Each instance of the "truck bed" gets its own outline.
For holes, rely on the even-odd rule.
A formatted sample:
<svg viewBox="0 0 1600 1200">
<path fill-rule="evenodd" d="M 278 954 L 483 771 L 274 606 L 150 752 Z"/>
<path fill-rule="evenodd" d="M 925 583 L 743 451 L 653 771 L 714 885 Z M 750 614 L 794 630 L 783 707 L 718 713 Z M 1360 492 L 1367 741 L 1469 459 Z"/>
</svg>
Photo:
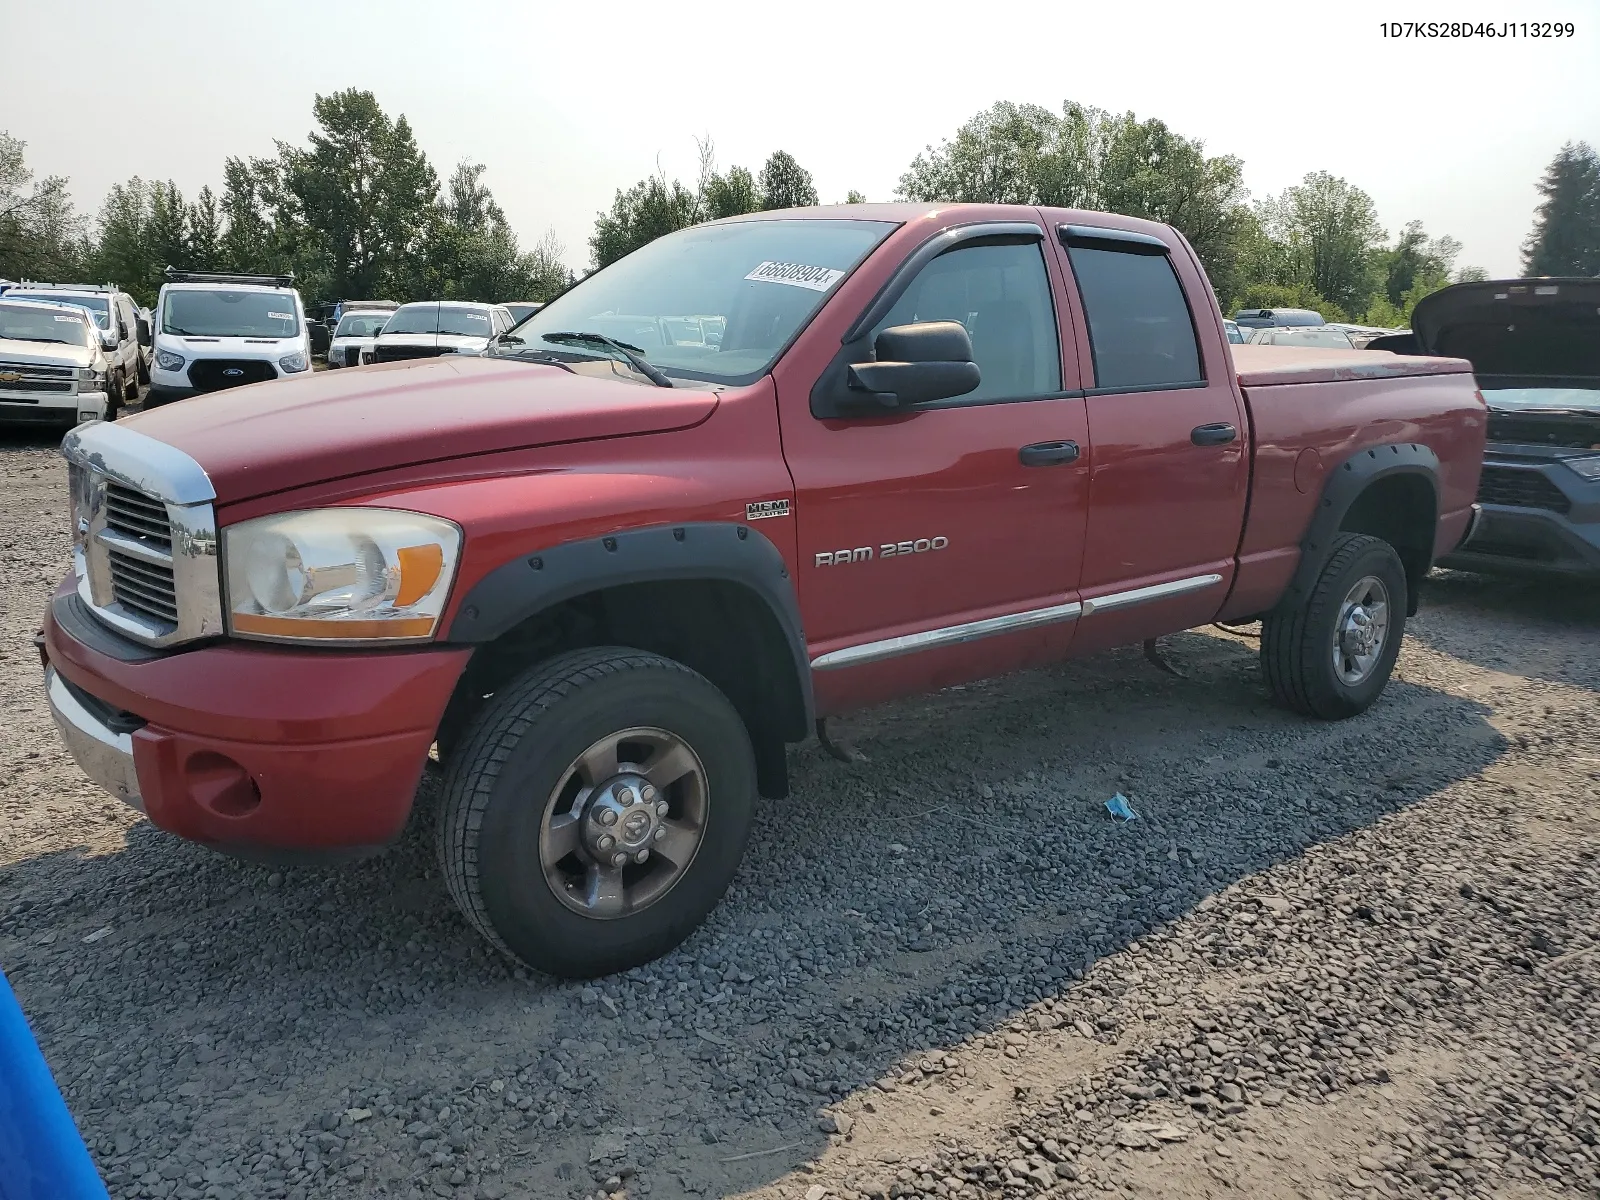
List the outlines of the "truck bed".
<svg viewBox="0 0 1600 1200">
<path fill-rule="evenodd" d="M 1261 346 L 1247 344 L 1230 346 L 1240 386 L 1246 388 L 1271 384 L 1322 383 L 1445 374 L 1471 373 L 1471 364 L 1465 359 L 1398 355 L 1385 351 L 1347 350 L 1312 347 Z"/>
</svg>

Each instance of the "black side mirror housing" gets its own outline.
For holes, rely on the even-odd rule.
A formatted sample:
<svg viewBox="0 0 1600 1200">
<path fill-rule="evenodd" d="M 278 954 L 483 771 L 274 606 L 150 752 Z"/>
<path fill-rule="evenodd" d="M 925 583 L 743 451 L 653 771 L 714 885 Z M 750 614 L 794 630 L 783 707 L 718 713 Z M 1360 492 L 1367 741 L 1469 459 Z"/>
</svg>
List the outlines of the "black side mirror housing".
<svg viewBox="0 0 1600 1200">
<path fill-rule="evenodd" d="M 964 326 L 954 321 L 929 321 L 883 329 L 874 343 L 875 361 L 850 365 L 847 375 L 849 389 L 874 406 L 888 410 L 967 394 L 979 386 L 981 374 L 973 358 L 970 337 Z"/>
<path fill-rule="evenodd" d="M 314 354 L 325 354 L 328 350 L 331 339 L 329 329 L 324 324 L 309 322 L 308 327 L 311 347 Z"/>
<path fill-rule="evenodd" d="M 152 338 L 150 324 L 143 316 L 135 318 L 136 336 L 139 346 L 151 346 Z"/>
</svg>

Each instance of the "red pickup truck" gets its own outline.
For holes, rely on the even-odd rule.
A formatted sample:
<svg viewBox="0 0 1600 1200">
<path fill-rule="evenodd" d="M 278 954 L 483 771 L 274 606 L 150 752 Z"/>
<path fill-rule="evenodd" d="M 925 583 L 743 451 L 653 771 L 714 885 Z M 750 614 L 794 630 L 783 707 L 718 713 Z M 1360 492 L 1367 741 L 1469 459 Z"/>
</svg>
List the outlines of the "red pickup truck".
<svg viewBox="0 0 1600 1200">
<path fill-rule="evenodd" d="M 1423 575 L 1470 532 L 1487 412 L 1463 360 L 1228 345 L 1216 301 L 1190 246 L 1171 227 L 1100 213 L 1002 206 L 842 206 L 741 217 L 673 233 L 586 279 L 476 356 L 381 365 L 238 389 L 69 434 L 75 569 L 48 609 L 41 641 L 50 704 L 68 748 L 91 777 L 179 836 L 254 857 L 371 852 L 400 834 L 430 755 L 445 769 L 439 848 L 450 891 L 473 926 L 512 958 L 557 975 L 598 975 L 647 961 L 677 945 L 715 906 L 739 866 L 757 795 L 786 795 L 786 750 L 833 713 L 1216 622 L 1262 621 L 1263 677 L 1278 701 L 1313 718 L 1360 714 L 1384 689 Z"/>
</svg>

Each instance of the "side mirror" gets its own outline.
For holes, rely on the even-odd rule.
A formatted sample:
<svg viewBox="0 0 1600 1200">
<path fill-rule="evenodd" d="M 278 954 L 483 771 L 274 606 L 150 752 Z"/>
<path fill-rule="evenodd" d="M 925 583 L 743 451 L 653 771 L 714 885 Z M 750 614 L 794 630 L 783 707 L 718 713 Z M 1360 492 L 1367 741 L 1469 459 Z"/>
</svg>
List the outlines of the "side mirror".
<svg viewBox="0 0 1600 1200">
<path fill-rule="evenodd" d="M 848 369 L 848 386 L 852 392 L 862 394 L 862 399 L 882 408 L 903 407 L 966 394 L 978 387 L 982 376 L 973 358 L 970 337 L 964 326 L 955 321 L 930 321 L 888 328 L 878 335 L 874 345 L 875 362 L 852 364 Z"/>
<path fill-rule="evenodd" d="M 143 316 L 136 317 L 136 335 L 139 346 L 147 347 L 151 345 L 152 339 L 150 324 Z"/>
</svg>

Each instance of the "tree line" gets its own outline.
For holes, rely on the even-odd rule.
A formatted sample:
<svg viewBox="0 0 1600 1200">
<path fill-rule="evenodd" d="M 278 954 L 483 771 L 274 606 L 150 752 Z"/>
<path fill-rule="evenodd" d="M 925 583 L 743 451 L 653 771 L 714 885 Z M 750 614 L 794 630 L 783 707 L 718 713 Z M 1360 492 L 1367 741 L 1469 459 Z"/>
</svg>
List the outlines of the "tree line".
<svg viewBox="0 0 1600 1200">
<path fill-rule="evenodd" d="M 93 222 L 75 211 L 64 178 L 32 179 L 19 142 L 0 131 L 0 278 L 113 279 L 149 303 L 166 268 L 295 273 L 308 296 L 546 300 L 573 280 L 552 233 L 524 252 L 485 182 L 483 164 L 460 162 L 442 185 L 403 115 L 390 119 L 370 92 L 353 89 L 314 98 L 314 127 L 303 146 L 279 142 L 274 157 L 224 160 L 220 195 L 207 186 L 187 200 L 173 183 L 132 179 L 113 187 Z M 1451 282 L 1485 277 L 1479 268 L 1457 265 L 1461 243 L 1411 220 L 1390 240 L 1368 192 L 1327 172 L 1314 172 L 1279 194 L 1251 199 L 1238 157 L 1206 154 L 1204 144 L 1158 121 L 1067 102 L 1056 112 L 1040 106 L 997 102 L 915 157 L 898 182 L 896 198 L 910 201 L 1020 203 L 1126 213 L 1172 224 L 1195 246 L 1224 307 L 1307 307 L 1330 318 L 1402 326 L 1419 298 Z M 659 171 L 618 192 L 589 237 L 591 269 L 598 269 L 666 233 L 700 222 L 746 213 L 818 204 L 814 178 L 787 151 L 775 150 L 757 172 L 740 165 L 721 171 L 710 137 L 699 142 L 699 173 L 690 186 Z M 1600 155 L 1580 141 L 1562 147 L 1538 184 L 1541 202 L 1522 252 L 1528 275 L 1600 275 Z"/>
<path fill-rule="evenodd" d="M 524 251 L 484 180 L 485 165 L 463 161 L 442 184 L 404 116 L 389 118 L 371 92 L 352 89 L 314 98 L 314 127 L 303 146 L 279 141 L 272 157 L 224 159 L 220 195 L 207 186 L 187 200 L 174 183 L 133 178 L 112 187 L 94 220 L 75 211 L 63 177 L 34 180 L 24 161 L 24 143 L 0 131 L 0 278 L 114 280 L 146 305 L 153 302 L 166 269 L 294 274 L 304 295 L 321 298 L 545 300 L 570 284 L 572 276 L 553 233 Z"/>
</svg>

